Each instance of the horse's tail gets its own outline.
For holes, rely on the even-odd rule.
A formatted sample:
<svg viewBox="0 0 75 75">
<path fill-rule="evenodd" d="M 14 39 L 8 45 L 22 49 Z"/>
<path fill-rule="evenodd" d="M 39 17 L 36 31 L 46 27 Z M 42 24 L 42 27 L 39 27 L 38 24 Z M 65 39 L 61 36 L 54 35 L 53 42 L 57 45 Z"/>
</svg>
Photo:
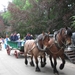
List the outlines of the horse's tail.
<svg viewBox="0 0 75 75">
<path fill-rule="evenodd" d="M 24 52 L 25 56 L 27 54 L 27 50 L 26 43 L 28 42 L 25 42 L 24 47 Z"/>
</svg>

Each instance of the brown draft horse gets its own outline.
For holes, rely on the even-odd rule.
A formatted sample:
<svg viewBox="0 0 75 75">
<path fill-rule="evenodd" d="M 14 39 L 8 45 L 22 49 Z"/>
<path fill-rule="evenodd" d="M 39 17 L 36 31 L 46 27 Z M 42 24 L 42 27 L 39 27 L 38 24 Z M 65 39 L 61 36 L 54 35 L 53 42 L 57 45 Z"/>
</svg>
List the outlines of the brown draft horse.
<svg viewBox="0 0 75 75">
<path fill-rule="evenodd" d="M 56 68 L 56 65 L 57 65 L 57 60 L 56 60 L 58 57 L 61 58 L 62 62 L 59 68 L 62 70 L 64 68 L 64 65 L 65 65 L 65 57 L 64 57 L 64 50 L 66 46 L 71 44 L 71 36 L 72 36 L 72 32 L 71 29 L 69 27 L 66 27 L 66 28 L 62 28 L 56 32 L 57 32 L 53 38 L 50 38 L 50 39 L 48 43 L 49 44 L 49 46 L 47 51 L 47 54 L 49 55 L 50 61 L 51 62 L 51 65 L 53 69 L 53 71 L 55 74 L 59 74 L 57 68 Z M 52 59 L 54 59 L 52 60 Z M 54 60 L 54 61 L 53 61 Z"/>
<path fill-rule="evenodd" d="M 46 33 L 43 33 L 39 35 L 36 40 L 27 40 L 25 43 L 24 48 L 25 62 L 26 66 L 28 63 L 27 56 L 28 54 L 31 55 L 31 60 L 30 65 L 33 66 L 34 66 L 33 58 L 34 56 L 36 67 L 36 71 L 39 72 L 40 70 L 39 66 L 38 65 L 39 61 L 38 60 L 38 56 L 42 57 L 43 55 L 44 58 L 44 63 L 42 65 L 42 59 L 41 62 L 41 67 L 44 67 L 46 63 L 45 62 L 46 61 L 45 56 L 45 51 L 48 45 L 49 37 L 50 36 Z"/>
</svg>

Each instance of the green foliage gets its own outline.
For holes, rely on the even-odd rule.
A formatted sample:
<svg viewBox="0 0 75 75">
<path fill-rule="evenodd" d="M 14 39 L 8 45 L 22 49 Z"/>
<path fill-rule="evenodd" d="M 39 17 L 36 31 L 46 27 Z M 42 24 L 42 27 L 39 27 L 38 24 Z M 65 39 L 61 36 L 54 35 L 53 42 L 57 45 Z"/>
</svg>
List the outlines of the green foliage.
<svg viewBox="0 0 75 75">
<path fill-rule="evenodd" d="M 32 6 L 29 2 L 29 0 L 26 0 L 26 2 L 23 8 L 23 10 L 26 10 L 32 7 Z"/>
<path fill-rule="evenodd" d="M 11 14 L 8 10 L 7 12 L 4 12 L 1 16 L 3 17 L 4 23 L 4 24 L 9 26 L 11 24 L 8 23 L 11 19 L 12 21 Z"/>
<path fill-rule="evenodd" d="M 13 3 L 18 7 L 21 9 L 23 9 L 23 8 L 25 4 L 25 0 L 13 0 Z"/>
<path fill-rule="evenodd" d="M 10 20 L 11 13 L 8 11 L 2 14 L 3 18 L 3 19 Z"/>
<path fill-rule="evenodd" d="M 8 10 L 7 12 L 3 14 L 3 18 L 8 22 L 10 21 L 10 22 L 13 27 L 13 31 L 15 30 L 23 35 L 21 35 L 22 37 L 26 35 L 27 32 L 29 32 L 33 34 L 39 34 L 43 31 L 53 31 L 54 27 L 56 29 L 58 29 L 67 25 L 70 26 L 71 20 L 68 19 L 75 13 L 75 12 L 73 8 L 74 8 L 75 4 L 75 0 L 13 0 L 13 2 L 8 5 Z M 75 22 L 74 20 L 72 26 L 75 26 Z"/>
<path fill-rule="evenodd" d="M 13 2 L 16 6 L 20 8 L 20 10 L 26 10 L 30 8 L 31 7 L 33 6 L 29 3 L 29 0 L 13 0 Z"/>
<path fill-rule="evenodd" d="M 75 28 L 75 16 L 72 16 L 73 21 L 72 22 L 71 27 Z"/>
</svg>

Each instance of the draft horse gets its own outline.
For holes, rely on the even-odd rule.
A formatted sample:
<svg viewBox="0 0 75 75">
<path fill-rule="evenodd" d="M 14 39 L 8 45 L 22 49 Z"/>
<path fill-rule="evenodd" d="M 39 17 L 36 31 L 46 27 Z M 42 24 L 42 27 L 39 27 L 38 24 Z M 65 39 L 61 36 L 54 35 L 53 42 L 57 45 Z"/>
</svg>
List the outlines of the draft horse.
<svg viewBox="0 0 75 75">
<path fill-rule="evenodd" d="M 46 60 L 45 55 L 45 51 L 48 45 L 49 37 L 50 36 L 46 33 L 43 33 L 39 35 L 36 40 L 26 40 L 24 47 L 25 63 L 27 66 L 28 62 L 27 57 L 28 54 L 31 55 L 31 60 L 30 65 L 33 66 L 34 66 L 33 58 L 34 56 L 36 67 L 35 71 L 36 70 L 38 73 L 40 70 L 40 69 L 38 65 L 39 62 L 38 59 L 39 56 L 44 58 L 44 63 L 42 65 L 42 59 L 41 62 L 41 66 L 44 67 L 46 63 L 45 62 Z"/>
<path fill-rule="evenodd" d="M 49 56 L 52 68 L 53 68 L 53 71 L 55 74 L 59 74 L 57 68 L 56 67 L 57 63 L 57 59 L 58 57 L 61 58 L 62 62 L 63 63 L 61 63 L 59 68 L 62 70 L 63 69 L 65 64 L 65 60 L 64 51 L 66 47 L 67 46 L 71 44 L 71 40 L 72 32 L 71 28 L 67 27 L 63 28 L 62 28 L 59 30 L 57 32 L 53 38 L 50 38 L 50 39 L 48 43 L 48 48 L 47 53 Z M 53 60 L 52 61 L 52 59 L 53 59 Z"/>
</svg>

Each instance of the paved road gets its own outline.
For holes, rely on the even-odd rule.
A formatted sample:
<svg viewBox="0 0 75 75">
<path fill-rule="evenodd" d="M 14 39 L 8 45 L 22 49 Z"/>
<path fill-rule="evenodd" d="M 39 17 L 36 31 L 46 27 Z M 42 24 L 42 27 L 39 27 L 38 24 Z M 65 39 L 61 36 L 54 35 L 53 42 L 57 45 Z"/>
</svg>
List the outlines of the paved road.
<svg viewBox="0 0 75 75">
<path fill-rule="evenodd" d="M 28 63 L 27 67 L 24 63 L 24 58 L 17 58 L 19 59 L 15 58 L 14 54 L 13 56 L 13 51 L 12 51 L 10 56 L 8 55 L 7 54 L 5 49 L 3 48 L 1 52 L 0 50 L 0 75 L 54 75 L 51 67 L 48 58 L 47 61 L 47 65 L 43 68 L 40 67 L 41 71 L 42 72 L 35 72 L 35 67 L 31 67 Z M 59 68 L 58 68 L 60 63 L 62 62 L 59 60 L 58 59 L 58 63 L 57 67 L 60 74 L 61 75 L 75 75 L 75 64 L 73 64 L 67 61 L 64 69 L 63 70 L 59 70 Z"/>
</svg>

